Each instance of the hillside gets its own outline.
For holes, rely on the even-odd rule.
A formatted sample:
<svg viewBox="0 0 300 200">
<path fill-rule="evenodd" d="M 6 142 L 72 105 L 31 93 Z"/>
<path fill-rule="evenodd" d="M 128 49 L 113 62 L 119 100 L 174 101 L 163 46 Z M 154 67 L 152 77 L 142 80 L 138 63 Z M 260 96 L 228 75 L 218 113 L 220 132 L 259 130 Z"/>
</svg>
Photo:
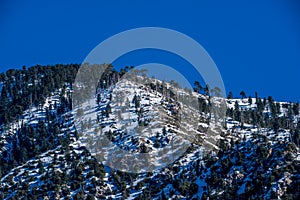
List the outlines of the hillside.
<svg viewBox="0 0 300 200">
<path fill-rule="evenodd" d="M 300 199 L 300 126 L 299 103 L 277 102 L 271 97 L 267 98 L 232 98 L 213 97 L 206 89 L 192 91 L 180 88 L 175 82 L 170 83 L 143 76 L 136 71 L 133 79 L 130 73 L 133 69 L 127 67 L 118 72 L 110 66 L 101 78 L 93 99 L 74 99 L 74 81 L 79 65 L 37 66 L 27 69 L 9 71 L 1 75 L 0 124 L 0 153 L 1 157 L 0 174 L 0 198 L 5 199 L 170 199 Z"/>
</svg>

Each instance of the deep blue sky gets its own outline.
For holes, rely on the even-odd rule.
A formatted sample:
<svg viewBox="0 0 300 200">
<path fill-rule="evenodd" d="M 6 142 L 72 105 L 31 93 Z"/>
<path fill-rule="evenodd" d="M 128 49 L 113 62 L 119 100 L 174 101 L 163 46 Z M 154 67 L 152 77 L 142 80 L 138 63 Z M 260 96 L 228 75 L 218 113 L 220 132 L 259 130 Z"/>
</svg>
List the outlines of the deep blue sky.
<svg viewBox="0 0 300 200">
<path fill-rule="evenodd" d="M 254 0 L 243 1 L 239 0 L 233 1 L 195 1 L 143 1 L 139 0 L 131 1 L 116 0 L 104 1 L 60 1 L 56 0 L 48 1 L 34 1 L 0 0 L 0 71 L 4 71 L 10 68 L 20 68 L 25 64 L 27 67 L 38 64 L 73 63 L 81 63 L 89 52 L 102 41 L 115 34 L 128 29 L 140 27 L 151 26 L 170 28 L 184 33 L 198 41 L 209 53 L 217 65 L 223 78 L 227 92 L 232 90 L 236 97 L 243 89 L 248 94 L 254 96 L 255 90 L 262 96 L 272 95 L 276 100 L 300 101 L 299 83 L 300 69 L 300 7 L 296 0 L 268 0 L 264 1 Z M 170 65 L 177 65 L 181 63 L 174 58 L 154 52 L 143 53 L 136 56 L 130 55 L 116 63 L 120 65 L 135 65 L 147 62 L 158 62 Z"/>
</svg>

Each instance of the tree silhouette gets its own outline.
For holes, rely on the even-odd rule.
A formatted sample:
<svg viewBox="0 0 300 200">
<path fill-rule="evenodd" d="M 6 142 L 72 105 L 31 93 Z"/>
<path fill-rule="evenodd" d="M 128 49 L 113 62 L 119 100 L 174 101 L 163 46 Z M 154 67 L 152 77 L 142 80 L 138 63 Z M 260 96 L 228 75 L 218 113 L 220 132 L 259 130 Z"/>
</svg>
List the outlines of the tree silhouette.
<svg viewBox="0 0 300 200">
<path fill-rule="evenodd" d="M 241 91 L 240 94 L 243 100 L 246 96 L 246 93 L 243 91 Z"/>
</svg>

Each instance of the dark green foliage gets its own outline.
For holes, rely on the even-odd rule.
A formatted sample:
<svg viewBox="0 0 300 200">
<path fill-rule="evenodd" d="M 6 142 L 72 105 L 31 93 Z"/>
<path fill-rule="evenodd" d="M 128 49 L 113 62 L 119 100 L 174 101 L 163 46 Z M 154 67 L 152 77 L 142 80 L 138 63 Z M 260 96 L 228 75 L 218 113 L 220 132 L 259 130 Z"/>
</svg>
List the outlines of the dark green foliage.
<svg viewBox="0 0 300 200">
<path fill-rule="evenodd" d="M 76 64 L 64 65 L 59 64 L 52 66 L 42 66 L 38 65 L 33 67 L 28 68 L 28 70 L 8 70 L 6 74 L 1 74 L 1 79 L 5 80 L 2 88 L 0 102 L 0 124 L 5 124 L 12 121 L 17 119 L 22 113 L 32 105 L 38 106 L 44 102 L 46 97 L 48 96 L 57 89 L 64 87 L 65 83 L 72 84 L 75 78 L 78 69 L 80 65 Z"/>
</svg>

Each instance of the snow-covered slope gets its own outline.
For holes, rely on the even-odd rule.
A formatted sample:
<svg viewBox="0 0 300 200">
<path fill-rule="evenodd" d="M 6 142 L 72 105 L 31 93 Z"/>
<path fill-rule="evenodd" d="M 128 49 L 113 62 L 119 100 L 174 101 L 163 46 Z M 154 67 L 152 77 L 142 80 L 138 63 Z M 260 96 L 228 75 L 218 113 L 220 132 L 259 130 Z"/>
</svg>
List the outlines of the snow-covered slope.
<svg viewBox="0 0 300 200">
<path fill-rule="evenodd" d="M 19 163 L 11 163 L 5 168 L 10 170 L 0 174 L 0 198 L 8 199 L 25 197 L 29 199 L 156 199 L 233 199 L 259 198 L 264 199 L 296 197 L 300 195 L 298 187 L 300 183 L 299 170 L 300 155 L 299 148 L 293 142 L 291 130 L 280 127 L 277 131 L 270 127 L 262 127 L 257 123 L 253 124 L 246 121 L 251 112 L 259 109 L 255 97 L 250 104 L 249 99 L 213 99 L 204 95 L 173 87 L 168 83 L 163 87 L 163 82 L 149 78 L 146 85 L 140 81 L 124 80 L 108 87 L 99 89 L 94 98 L 71 110 L 63 109 L 67 92 L 73 91 L 69 88 L 65 91 L 59 90 L 47 99 L 44 105 L 24 112 L 20 120 L 2 128 L 1 137 L 1 155 L 8 160 L 16 156 L 16 148 L 22 139 L 23 130 L 29 131 L 31 126 L 36 138 L 26 135 L 30 145 L 40 147 L 36 152 L 42 152 L 17 159 Z M 215 112 L 208 112 L 198 109 L 200 104 L 207 105 L 213 100 L 217 106 L 226 100 L 226 106 L 233 115 L 222 118 Z M 289 103 L 280 102 L 280 112 L 277 117 L 287 116 L 289 109 L 284 106 Z M 262 111 L 267 116 L 272 115 L 271 109 L 266 104 Z M 299 114 L 292 118 L 291 123 L 295 125 L 299 122 Z M 53 146 L 45 145 L 42 141 L 53 141 Z M 236 109 L 246 111 L 239 117 Z M 41 141 L 38 137 L 42 133 L 46 134 Z M 56 133 L 54 126 L 60 128 Z M 41 129 L 45 125 L 46 133 Z"/>
</svg>

